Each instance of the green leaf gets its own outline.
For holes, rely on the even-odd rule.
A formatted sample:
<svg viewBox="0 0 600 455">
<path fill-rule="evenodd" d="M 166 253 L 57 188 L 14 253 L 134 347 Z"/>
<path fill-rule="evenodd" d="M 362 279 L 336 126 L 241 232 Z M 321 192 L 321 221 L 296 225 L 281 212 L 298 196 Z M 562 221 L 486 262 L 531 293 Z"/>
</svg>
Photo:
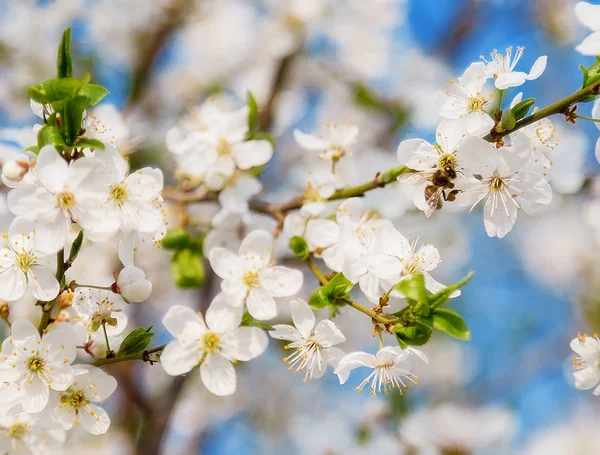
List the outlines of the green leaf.
<svg viewBox="0 0 600 455">
<path fill-rule="evenodd" d="M 71 246 L 68 259 L 70 263 L 73 263 L 77 257 L 82 246 L 84 238 L 84 234 L 83 230 L 79 232 L 79 233 L 73 242 Z"/>
<path fill-rule="evenodd" d="M 419 322 L 415 322 L 403 326 L 399 324 L 394 329 L 397 340 L 401 347 L 405 348 L 407 346 L 423 346 L 430 340 L 433 330 L 426 325 Z"/>
<path fill-rule="evenodd" d="M 419 273 L 411 275 L 399 282 L 395 285 L 395 289 L 402 293 L 406 297 L 414 300 L 417 302 L 428 302 L 429 298 L 426 289 L 423 275 Z"/>
<path fill-rule="evenodd" d="M 38 142 L 38 148 L 40 149 L 47 145 L 52 145 L 61 150 L 67 147 L 64 139 L 60 130 L 54 126 L 48 125 L 44 125 L 39 131 L 37 136 Z"/>
<path fill-rule="evenodd" d="M 72 62 L 70 53 L 71 35 L 71 29 L 67 28 L 63 33 L 59 46 L 58 50 L 57 63 L 57 72 L 59 78 L 71 78 L 73 75 Z"/>
<path fill-rule="evenodd" d="M 180 250 L 186 248 L 190 240 L 190 236 L 187 231 L 180 227 L 174 227 L 176 228 L 169 229 L 161 241 L 162 246 L 166 249 L 171 250 Z"/>
<path fill-rule="evenodd" d="M 79 137 L 73 145 L 74 147 L 87 148 L 95 150 L 105 150 L 105 144 L 99 140 L 83 137 Z"/>
<path fill-rule="evenodd" d="M 75 96 L 83 85 L 83 81 L 70 77 L 68 78 L 58 78 L 48 80 L 40 84 L 29 87 L 28 92 L 30 98 L 35 101 L 42 104 L 47 104 L 62 100 L 68 97 Z"/>
<path fill-rule="evenodd" d="M 31 152 L 37 154 L 39 153 L 39 148 L 37 145 L 33 145 L 28 147 L 23 150 L 25 152 Z"/>
<path fill-rule="evenodd" d="M 176 285 L 182 288 L 197 288 L 203 285 L 205 274 L 204 266 L 201 255 L 196 252 L 189 249 L 183 249 L 174 255 L 171 262 L 171 274 Z"/>
<path fill-rule="evenodd" d="M 377 95 L 374 91 L 362 84 L 358 84 L 355 88 L 355 102 L 359 105 L 365 108 L 370 109 L 378 109 L 381 107 L 381 103 Z"/>
<path fill-rule="evenodd" d="M 523 100 L 515 105 L 511 110 L 514 116 L 515 120 L 519 120 L 527 115 L 531 107 L 535 102 L 535 98 L 528 98 Z"/>
<path fill-rule="evenodd" d="M 459 314 L 452 310 L 445 308 L 437 308 L 432 314 L 434 328 L 444 332 L 453 337 L 467 341 L 471 339 L 471 334 L 465 322 Z"/>
<path fill-rule="evenodd" d="M 497 128 L 498 131 L 508 131 L 512 130 L 515 126 L 516 122 L 515 116 L 511 110 L 505 110 L 502 115 L 501 120 Z"/>
<path fill-rule="evenodd" d="M 587 68 L 582 65 L 579 66 L 579 69 L 583 72 L 583 77 L 582 88 L 587 86 L 592 83 L 597 82 L 600 77 L 600 57 L 596 57 L 596 60 Z"/>
<path fill-rule="evenodd" d="M 77 96 L 66 98 L 64 101 L 64 105 L 62 111 L 62 118 L 63 122 L 62 126 L 62 130 L 64 134 L 67 145 L 71 146 L 76 140 L 81 133 L 82 129 L 82 120 L 84 112 L 88 106 L 88 99 L 84 96 L 77 95 Z"/>
<path fill-rule="evenodd" d="M 257 327 L 263 330 L 269 331 L 274 330 L 274 329 L 275 328 L 270 325 L 260 321 L 258 321 L 251 316 L 248 312 L 245 312 L 242 319 L 241 324 L 241 326 L 246 326 Z"/>
<path fill-rule="evenodd" d="M 304 260 L 308 259 L 309 255 L 310 255 L 307 243 L 303 237 L 297 236 L 292 236 L 289 242 L 289 246 L 296 256 L 301 259 Z"/>
<path fill-rule="evenodd" d="M 323 308 L 329 305 L 335 304 L 338 299 L 349 297 L 349 294 L 354 285 L 354 284 L 345 277 L 342 273 L 338 273 L 330 280 L 328 284 L 320 287 L 312 294 L 309 300 L 309 305 L 314 308 Z"/>
<path fill-rule="evenodd" d="M 259 140 L 266 140 L 270 142 L 273 148 L 275 148 L 276 144 L 274 137 L 270 134 L 266 132 L 255 132 L 248 136 L 246 140 L 248 141 Z"/>
<path fill-rule="evenodd" d="M 258 106 L 256 101 L 252 93 L 253 92 L 248 91 L 248 100 L 247 104 L 249 109 L 248 118 L 248 130 L 250 133 L 250 135 L 255 132 L 257 124 L 258 110 Z"/>
<path fill-rule="evenodd" d="M 140 327 L 136 328 L 126 336 L 121 345 L 117 354 L 117 356 L 122 356 L 139 353 L 145 350 L 149 346 L 154 335 L 152 331 L 152 325 L 147 329 Z"/>
<path fill-rule="evenodd" d="M 320 287 L 312 293 L 309 299 L 309 304 L 312 308 L 319 309 L 325 308 L 329 305 L 333 304 L 334 301 L 329 294 L 328 290 L 324 287 Z"/>
<path fill-rule="evenodd" d="M 463 287 L 473 276 L 475 272 L 469 272 L 464 278 L 440 291 L 439 292 L 429 296 L 430 307 L 432 311 L 443 304 L 449 299 L 451 294 Z"/>
<path fill-rule="evenodd" d="M 88 107 L 94 106 L 100 102 L 108 93 L 107 89 L 100 85 L 94 84 L 87 84 L 82 86 L 78 93 L 78 95 L 86 97 L 88 100 Z"/>
</svg>

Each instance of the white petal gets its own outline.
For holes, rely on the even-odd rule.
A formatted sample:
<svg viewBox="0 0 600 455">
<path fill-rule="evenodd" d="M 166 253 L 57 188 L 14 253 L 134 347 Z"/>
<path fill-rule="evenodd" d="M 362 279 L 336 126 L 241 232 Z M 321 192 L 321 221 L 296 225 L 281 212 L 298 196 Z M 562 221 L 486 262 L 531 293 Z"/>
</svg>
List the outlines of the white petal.
<svg viewBox="0 0 600 455">
<path fill-rule="evenodd" d="M 69 365 L 62 363 L 53 363 L 52 365 L 45 369 L 45 373 L 49 381 L 52 381 L 49 384 L 53 390 L 62 391 L 66 390 L 70 386 L 72 382 L 74 377 L 73 372 L 73 368 Z"/>
<path fill-rule="evenodd" d="M 361 257 L 361 263 L 366 267 L 367 271 L 380 279 L 392 281 L 399 281 L 401 272 L 403 268 L 403 264 L 398 257 L 390 256 L 383 254 L 376 254 L 374 255 L 369 255 Z"/>
<path fill-rule="evenodd" d="M 244 270 L 256 272 L 264 268 L 270 263 L 273 246 L 273 236 L 266 231 L 262 230 L 255 230 L 245 237 L 239 249 L 239 256 L 242 262 Z"/>
<path fill-rule="evenodd" d="M 237 255 L 226 249 L 221 247 L 215 247 L 210 250 L 209 257 L 210 264 L 212 268 L 218 276 L 226 280 L 237 280 L 241 279 L 243 272 L 242 265 Z"/>
<path fill-rule="evenodd" d="M 239 326 L 241 322 L 243 314 L 243 305 L 232 305 L 228 297 L 225 293 L 219 293 L 212 301 L 205 315 L 207 325 L 210 330 L 217 333 L 223 333 L 235 331 Z"/>
<path fill-rule="evenodd" d="M 200 371 L 202 380 L 207 389 L 212 393 L 218 396 L 225 396 L 233 394 L 236 389 L 236 375 L 233 366 L 229 360 L 218 354 L 212 354 L 207 357 L 200 367 Z"/>
<path fill-rule="evenodd" d="M 441 263 L 441 259 L 438 250 L 434 246 L 430 244 L 426 244 L 420 248 L 415 254 L 419 260 L 419 268 L 424 271 L 430 271 L 434 269 Z"/>
<path fill-rule="evenodd" d="M 301 335 L 297 328 L 293 326 L 285 324 L 277 324 L 272 326 L 274 330 L 271 330 L 268 332 L 271 337 L 279 340 L 298 341 L 306 338 L 302 335 Z M 2 365 L 0 362 L 0 366 Z"/>
<path fill-rule="evenodd" d="M 47 405 L 49 398 L 49 387 L 43 382 L 42 382 L 38 375 L 34 375 L 31 379 L 31 382 L 27 381 L 22 386 L 25 391 L 21 404 L 25 412 L 30 413 L 36 413 L 42 411 Z"/>
<path fill-rule="evenodd" d="M 545 69 L 547 64 L 547 56 L 540 56 L 534 63 L 528 75 L 527 76 L 527 80 L 534 80 L 541 76 Z"/>
<path fill-rule="evenodd" d="M 341 359 L 340 360 L 337 367 L 335 368 L 334 372 L 338 377 L 340 381 L 340 384 L 344 384 L 349 377 L 351 371 L 356 368 L 363 367 L 375 368 L 377 361 L 374 355 L 364 352 L 357 352 L 348 354 Z"/>
<path fill-rule="evenodd" d="M 592 388 L 597 385 L 600 380 L 600 375 L 593 368 L 588 366 L 573 373 L 574 380 L 576 388 L 583 390 L 587 390 Z"/>
<path fill-rule="evenodd" d="M 61 209 L 56 208 L 42 215 L 39 219 L 36 226 L 36 245 L 42 253 L 52 254 L 57 252 L 64 248 L 67 234 L 67 221 Z"/>
<path fill-rule="evenodd" d="M 600 30 L 600 5 L 593 5 L 589 3 L 585 2 L 578 2 L 575 6 L 575 14 L 578 20 L 584 24 L 587 27 L 593 31 Z M 599 55 L 598 53 L 593 55 Z"/>
<path fill-rule="evenodd" d="M 277 306 L 273 298 L 269 294 L 269 293 L 262 289 L 255 288 L 251 289 L 246 300 L 246 304 L 250 315 L 259 320 L 268 320 L 277 316 Z"/>
<path fill-rule="evenodd" d="M 227 357 L 243 361 L 248 361 L 259 356 L 266 350 L 268 343 L 268 338 L 264 331 L 256 327 L 239 327 L 235 332 L 228 334 L 223 340 L 225 345 L 222 349 L 223 354 Z"/>
<path fill-rule="evenodd" d="M 600 55 L 600 32 L 596 31 L 587 36 L 579 45 L 574 49 L 583 55 L 590 56 L 596 56 Z"/>
<path fill-rule="evenodd" d="M 108 430 L 110 426 L 110 419 L 106 411 L 100 407 L 95 405 L 88 405 L 83 409 L 79 411 L 79 419 L 82 427 L 90 433 L 94 435 L 98 435 L 105 434 Z"/>
<path fill-rule="evenodd" d="M 0 300 L 11 301 L 19 299 L 24 294 L 26 287 L 26 278 L 24 273 L 19 269 L 15 267 L 8 268 L 0 273 Z"/>
<path fill-rule="evenodd" d="M 315 338 L 322 347 L 327 348 L 346 341 L 347 340 L 343 334 L 332 321 L 328 320 L 323 320 L 318 323 L 315 329 Z"/>
<path fill-rule="evenodd" d="M 301 271 L 282 266 L 273 266 L 263 269 L 259 274 L 259 280 L 261 287 L 274 297 L 285 297 L 290 296 L 296 293 L 301 289 L 303 281 L 303 275 Z"/>
<path fill-rule="evenodd" d="M 595 363 L 600 357 L 600 342 L 594 337 L 586 336 L 580 339 L 579 337 L 573 339 L 570 344 L 571 349 L 575 352 L 586 361 L 591 363 Z"/>
<path fill-rule="evenodd" d="M 45 266 L 35 265 L 37 266 L 32 266 L 28 274 L 28 286 L 30 291 L 35 298 L 42 301 L 49 301 L 55 298 L 58 294 L 60 287 L 55 275 L 51 269 Z"/>
<path fill-rule="evenodd" d="M 11 334 L 10 338 L 14 340 L 21 341 L 27 339 L 25 338 L 33 337 L 36 341 L 40 340 L 39 332 L 33 324 L 29 320 L 23 319 L 14 320 L 11 326 Z"/>
<path fill-rule="evenodd" d="M 308 243 L 316 248 L 326 248 L 332 245 L 338 241 L 340 233 L 338 224 L 336 222 L 329 220 L 322 220 L 309 220 L 306 226 L 306 232 L 305 237 Z"/>
<path fill-rule="evenodd" d="M 197 343 L 193 341 L 184 343 L 178 340 L 175 340 L 167 344 L 167 345 L 161 354 L 160 359 L 161 364 L 166 373 L 170 375 L 175 376 L 187 373 L 197 366 L 201 358 L 200 354 L 198 350 Z"/>
<path fill-rule="evenodd" d="M 191 308 L 180 305 L 173 305 L 167 312 L 163 318 L 162 322 L 166 329 L 175 337 L 179 339 L 199 340 L 204 332 L 206 331 L 206 325 L 200 316 L 197 315 Z"/>
<path fill-rule="evenodd" d="M 68 176 L 69 166 L 52 145 L 45 145 L 40 151 L 36 163 L 36 174 L 39 179 L 41 184 L 49 191 L 53 193 L 57 193 L 63 190 L 67 182 Z"/>
<path fill-rule="evenodd" d="M 400 163 L 414 170 L 422 171 L 434 168 L 436 166 L 438 159 L 438 154 L 435 148 L 427 142 L 421 139 L 408 139 L 400 143 L 397 152 L 397 157 Z"/>
<path fill-rule="evenodd" d="M 427 290 L 433 294 L 443 290 L 448 287 L 438 282 L 432 277 L 428 273 L 424 273 L 425 286 Z M 454 298 L 460 296 L 462 291 L 456 289 L 450 296 L 450 298 Z"/>
<path fill-rule="evenodd" d="M 311 335 L 312 331 L 315 326 L 315 315 L 307 302 L 301 299 L 290 300 L 291 315 L 294 325 L 303 338 L 307 338 Z"/>
<path fill-rule="evenodd" d="M 331 365 L 335 369 L 338 365 L 340 361 L 346 354 L 340 349 L 335 347 L 326 348 L 321 350 L 321 354 L 326 365 L 323 366 Z"/>
<path fill-rule="evenodd" d="M 299 146 L 306 150 L 313 151 L 321 151 L 325 149 L 329 146 L 329 142 L 322 139 L 316 136 L 304 133 L 298 130 L 294 130 L 293 134 L 295 139 Z"/>
<path fill-rule="evenodd" d="M 232 153 L 237 166 L 240 170 L 247 170 L 253 167 L 262 165 L 268 162 L 271 158 L 273 154 L 273 149 L 271 143 L 266 140 L 254 140 L 236 144 L 233 148 Z"/>
</svg>

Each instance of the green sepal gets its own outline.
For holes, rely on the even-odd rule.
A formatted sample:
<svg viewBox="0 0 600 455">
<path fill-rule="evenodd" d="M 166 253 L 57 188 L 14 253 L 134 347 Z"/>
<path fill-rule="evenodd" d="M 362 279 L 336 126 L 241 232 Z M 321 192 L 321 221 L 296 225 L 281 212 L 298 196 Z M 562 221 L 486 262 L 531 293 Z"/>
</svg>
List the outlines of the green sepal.
<svg viewBox="0 0 600 455">
<path fill-rule="evenodd" d="M 152 325 L 146 329 L 142 327 L 139 327 L 130 332 L 123 341 L 118 351 L 117 356 L 122 356 L 139 353 L 145 350 L 149 346 L 154 335 L 152 331 Z"/>
<path fill-rule="evenodd" d="M 510 109 L 504 111 L 502 115 L 501 120 L 497 127 L 497 131 L 509 131 L 514 128 L 516 124 L 516 120 L 515 116 Z"/>
<path fill-rule="evenodd" d="M 80 251 L 83 244 L 84 237 L 84 233 L 82 229 L 73 242 L 70 249 L 68 260 L 72 264 L 76 259 Z"/>
<path fill-rule="evenodd" d="M 455 338 L 466 341 L 471 340 L 471 334 L 464 320 L 459 314 L 452 310 L 445 308 L 438 308 L 432 313 L 433 323 L 433 327 L 438 330 L 442 331 Z"/>
</svg>

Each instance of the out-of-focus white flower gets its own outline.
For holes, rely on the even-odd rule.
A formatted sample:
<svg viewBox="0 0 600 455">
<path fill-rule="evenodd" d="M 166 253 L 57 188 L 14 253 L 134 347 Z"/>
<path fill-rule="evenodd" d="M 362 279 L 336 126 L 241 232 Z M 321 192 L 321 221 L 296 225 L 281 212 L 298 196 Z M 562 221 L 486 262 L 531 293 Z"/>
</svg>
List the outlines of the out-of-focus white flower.
<svg viewBox="0 0 600 455">
<path fill-rule="evenodd" d="M 485 96 L 482 92 L 487 78 L 486 73 L 486 65 L 482 62 L 478 62 L 471 64 L 461 77 L 457 78 L 458 83 L 451 79 L 452 90 L 436 93 L 436 98 L 439 109 L 439 113 L 442 117 L 454 120 L 462 126 L 459 128 L 465 130 L 469 134 L 477 135 L 489 132 L 494 125 L 494 121 L 486 112 L 486 106 L 491 101 L 491 96 Z"/>
<path fill-rule="evenodd" d="M 60 429 L 48 419 L 44 419 L 40 416 L 19 412 L 0 415 L 0 452 L 7 455 L 28 454 L 36 455 L 46 453 L 61 446 L 66 441 L 66 433 Z"/>
<path fill-rule="evenodd" d="M 221 209 L 212 219 L 212 224 L 217 227 L 233 217 L 239 217 L 243 223 L 249 223 L 251 220 L 251 213 L 248 201 L 262 190 L 262 185 L 257 178 L 244 174 L 240 174 L 229 184 L 225 186 L 223 190 L 219 192 L 218 199 Z"/>
<path fill-rule="evenodd" d="M 382 392 L 386 395 L 395 388 L 402 394 L 402 388 L 407 389 L 411 386 L 418 384 L 418 377 L 411 373 L 409 359 L 413 355 L 428 363 L 427 357 L 420 351 L 414 348 L 408 348 L 404 350 L 399 347 L 383 347 L 375 355 L 364 352 L 356 352 L 348 354 L 340 360 L 334 372 L 339 378 L 340 384 L 344 384 L 349 377 L 351 371 L 362 366 L 374 369 L 357 388 L 359 394 L 368 383 L 372 396 Z"/>
<path fill-rule="evenodd" d="M 147 299 L 150 295 L 152 291 L 152 284 L 149 280 L 145 279 L 145 275 L 144 271 L 134 266 L 128 266 L 130 267 L 125 267 L 120 271 L 116 282 L 117 288 L 120 294 L 126 301 L 137 302 L 141 302 Z"/>
<path fill-rule="evenodd" d="M 513 413 L 507 409 L 485 408 L 468 409 L 451 403 L 445 403 L 432 408 L 424 408 L 408 416 L 400 426 L 400 434 L 403 440 L 409 445 L 424 453 L 435 455 L 442 455 L 446 453 L 477 453 L 481 450 L 494 450 L 494 453 L 501 453 L 501 449 L 509 443 L 516 429 L 516 419 Z"/>
<path fill-rule="evenodd" d="M 530 156 L 529 143 L 525 136 L 517 135 L 514 139 L 511 147 L 504 147 L 497 149 L 486 141 L 476 137 L 469 137 L 463 146 L 462 152 L 467 154 L 471 172 L 481 178 L 469 178 L 464 182 L 463 192 L 458 196 L 462 205 L 471 205 L 471 210 L 481 201 L 485 199 L 484 212 L 484 225 L 489 236 L 502 238 L 511 231 L 516 221 L 518 210 L 532 211 L 539 205 L 549 204 L 552 199 L 552 190 L 543 176 L 527 167 Z"/>
<path fill-rule="evenodd" d="M 93 112 L 89 113 L 84 117 L 83 126 L 85 128 L 87 137 L 99 140 L 106 144 L 114 147 L 118 149 L 125 141 L 129 135 L 129 129 L 122 114 L 113 104 L 104 103 L 94 108 Z"/>
<path fill-rule="evenodd" d="M 575 6 L 575 13 L 577 18 L 581 23 L 592 31 L 579 45 L 575 47 L 575 50 L 584 55 L 595 56 L 600 55 L 600 5 L 595 5 L 585 2 L 578 2 Z"/>
<path fill-rule="evenodd" d="M 221 287 L 225 295 L 232 299 L 232 304 L 241 307 L 245 302 L 249 312 L 256 319 L 265 320 L 274 318 L 277 314 L 277 306 L 274 297 L 287 297 L 293 295 L 302 287 L 303 277 L 301 271 L 285 267 L 272 265 L 271 260 L 273 245 L 273 236 L 266 231 L 258 230 L 250 233 L 243 241 L 237 255 L 224 248 L 215 247 L 210 251 L 209 258 L 211 266 L 217 275 L 223 279 Z"/>
<path fill-rule="evenodd" d="M 69 324 L 59 324 L 41 338 L 37 329 L 28 320 L 18 320 L 13 322 L 10 336 L 2 343 L 2 353 L 0 359 L 0 381 L 16 385 L 24 392 L 20 402 L 25 412 L 34 413 L 42 411 L 48 403 L 50 390 L 63 391 L 69 387 L 73 379 L 73 370 L 71 364 L 76 357 L 75 336 Z"/>
<path fill-rule="evenodd" d="M 11 301 L 21 298 L 27 289 L 34 297 L 42 301 L 50 301 L 58 295 L 60 287 L 53 270 L 49 267 L 50 263 L 49 256 L 45 255 L 39 251 L 35 229 L 34 222 L 24 217 L 18 217 L 11 223 L 8 234 L 3 235 L 3 254 L 0 258 L 0 299 Z"/>
<path fill-rule="evenodd" d="M 98 435 L 106 433 L 110 426 L 110 419 L 106 411 L 98 405 L 103 403 L 117 388 L 117 381 L 98 367 L 78 365 L 73 368 L 74 376 L 73 381 L 68 390 L 56 393 L 56 406 L 51 415 L 64 429 L 69 430 L 76 424 L 80 426 L 91 434 Z"/>
<path fill-rule="evenodd" d="M 600 381 L 600 340 L 597 335 L 589 336 L 580 334 L 570 342 L 570 348 L 578 355 L 573 357 L 573 365 L 574 371 L 573 375 L 576 388 L 586 390 L 594 388 L 593 395 L 600 396 L 600 387 L 597 386 Z"/>
<path fill-rule="evenodd" d="M 331 123 L 324 123 L 324 133 L 322 137 L 312 134 L 307 134 L 297 130 L 294 131 L 294 137 L 299 146 L 306 150 L 320 152 L 319 157 L 324 160 L 337 161 L 343 156 L 352 154 L 351 147 L 356 143 L 359 130 L 358 127 L 352 124 L 344 124 L 338 125 Z"/>
<path fill-rule="evenodd" d="M 563 194 L 575 194 L 581 189 L 585 181 L 586 156 L 589 148 L 589 141 L 587 136 L 582 130 L 575 128 L 569 128 L 559 124 L 556 128 L 556 134 L 560 141 L 556 141 L 556 146 L 546 151 L 548 158 L 552 161 L 552 166 L 547 173 L 547 179 L 554 191 Z"/>
<path fill-rule="evenodd" d="M 172 306 L 163 319 L 163 324 L 176 339 L 167 345 L 161 355 L 161 364 L 167 373 L 171 375 L 186 374 L 198 365 L 203 383 L 211 393 L 221 396 L 234 394 L 236 387 L 236 375 L 231 361 L 248 361 L 262 354 L 267 347 L 268 337 L 261 329 L 254 327 L 240 327 L 242 316 L 242 307 L 229 305 L 224 295 L 220 294 L 214 299 L 206 313 L 206 322 L 191 309 L 180 305 Z"/>
<path fill-rule="evenodd" d="M 345 337 L 333 322 L 329 320 L 323 320 L 316 324 L 316 320 L 313 312 L 307 303 L 301 299 L 290 301 L 291 314 L 294 326 L 281 324 L 273 325 L 274 330 L 269 332 L 270 336 L 277 339 L 292 341 L 284 348 L 296 351 L 283 359 L 289 366 L 290 370 L 296 367 L 296 372 L 305 371 L 304 381 L 320 378 L 325 372 L 329 364 L 335 367 L 344 354 L 340 349 L 333 346 L 346 341 Z"/>
<path fill-rule="evenodd" d="M 533 65 L 529 73 L 519 72 L 514 70 L 524 51 L 525 47 L 517 47 L 517 51 L 513 58 L 512 52 L 513 48 L 511 46 L 506 49 L 506 55 L 499 54 L 496 49 L 490 54 L 492 58 L 491 61 L 487 61 L 482 55 L 481 57 L 486 65 L 486 76 L 495 79 L 495 87 L 502 90 L 512 87 L 517 87 L 522 85 L 528 80 L 534 80 L 541 76 L 546 67 L 547 60 L 547 56 L 542 56 L 537 59 Z"/>
</svg>

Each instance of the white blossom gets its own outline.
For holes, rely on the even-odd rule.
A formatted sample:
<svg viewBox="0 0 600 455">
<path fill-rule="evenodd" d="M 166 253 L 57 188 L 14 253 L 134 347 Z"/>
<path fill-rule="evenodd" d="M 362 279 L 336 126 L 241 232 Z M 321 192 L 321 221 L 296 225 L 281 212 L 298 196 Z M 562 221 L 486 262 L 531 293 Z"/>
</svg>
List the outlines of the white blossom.
<svg viewBox="0 0 600 455">
<path fill-rule="evenodd" d="M 600 5 L 595 5 L 585 2 L 578 2 L 575 6 L 575 14 L 578 20 L 585 26 L 590 29 L 592 33 L 585 38 L 575 49 L 577 51 L 583 55 L 590 56 L 596 56 L 600 55 Z"/>
<path fill-rule="evenodd" d="M 284 347 L 295 351 L 283 359 L 289 366 L 290 371 L 295 368 L 297 373 L 305 371 L 304 381 L 320 378 L 325 372 L 329 364 L 335 367 L 344 354 L 340 349 L 333 346 L 346 341 L 345 337 L 333 322 L 329 320 L 323 320 L 316 324 L 315 315 L 307 303 L 301 299 L 290 301 L 291 314 L 294 326 L 282 324 L 273 325 L 273 330 L 269 332 L 270 336 L 277 339 L 292 341 Z"/>
<path fill-rule="evenodd" d="M 144 271 L 134 266 L 130 266 L 128 267 L 124 267 L 119 273 L 116 283 L 116 287 L 123 299 L 129 302 L 141 302 L 147 299 L 150 295 L 152 291 L 152 283 L 146 279 Z"/>
<path fill-rule="evenodd" d="M 352 124 L 344 124 L 338 125 L 331 123 L 326 123 L 324 126 L 324 132 L 322 137 L 314 134 L 307 134 L 297 130 L 294 131 L 294 137 L 299 146 L 308 151 L 313 151 L 320 152 L 319 157 L 324 160 L 337 161 L 343 156 L 352 154 L 351 148 L 356 142 L 359 130 L 358 127 Z"/>
<path fill-rule="evenodd" d="M 597 335 L 592 336 L 580 335 L 571 341 L 570 346 L 573 351 L 578 355 L 573 355 L 573 365 L 574 371 L 573 375 L 576 388 L 584 390 L 593 389 L 593 394 L 600 397 L 600 340 Z"/>
<path fill-rule="evenodd" d="M 277 314 L 277 306 L 274 297 L 287 297 L 296 293 L 302 286 L 303 276 L 300 271 L 281 266 L 272 265 L 271 260 L 273 245 L 273 237 L 264 230 L 256 230 L 247 235 L 240 246 L 238 256 L 225 248 L 217 247 L 212 248 L 209 255 L 210 264 L 216 274 L 224 280 L 221 285 L 223 292 L 230 297 L 234 305 L 241 306 L 245 303 L 250 314 L 256 319 L 265 320 L 274 318 Z"/>
<path fill-rule="evenodd" d="M 513 49 L 511 46 L 506 49 L 506 55 L 501 55 L 495 48 L 491 55 L 491 60 L 487 61 L 482 55 L 481 57 L 486 65 L 486 76 L 495 79 L 495 87 L 500 90 L 504 90 L 511 87 L 517 87 L 522 85 L 528 80 L 534 80 L 541 76 L 546 67 L 547 57 L 543 56 L 539 57 L 534 63 L 529 73 L 520 72 L 514 70 L 522 55 L 525 47 L 517 47 L 517 51 L 513 57 L 512 53 Z"/>
<path fill-rule="evenodd" d="M 7 455 L 41 455 L 51 450 L 59 448 L 65 441 L 67 435 L 63 430 L 52 426 L 53 422 L 49 422 L 40 415 L 35 415 L 22 412 L 0 415 L 0 453 Z"/>
<path fill-rule="evenodd" d="M 161 355 L 161 365 L 169 375 L 185 374 L 199 366 L 202 382 L 211 393 L 221 396 L 234 394 L 236 387 L 236 373 L 231 363 L 239 360 L 248 361 L 262 354 L 268 345 L 268 338 L 261 329 L 254 327 L 240 327 L 242 316 L 242 307 L 229 305 L 222 293 L 214 299 L 206 313 L 206 321 L 191 309 L 180 305 L 172 306 L 163 319 L 163 324 L 176 339 L 167 345 Z"/>
</svg>

